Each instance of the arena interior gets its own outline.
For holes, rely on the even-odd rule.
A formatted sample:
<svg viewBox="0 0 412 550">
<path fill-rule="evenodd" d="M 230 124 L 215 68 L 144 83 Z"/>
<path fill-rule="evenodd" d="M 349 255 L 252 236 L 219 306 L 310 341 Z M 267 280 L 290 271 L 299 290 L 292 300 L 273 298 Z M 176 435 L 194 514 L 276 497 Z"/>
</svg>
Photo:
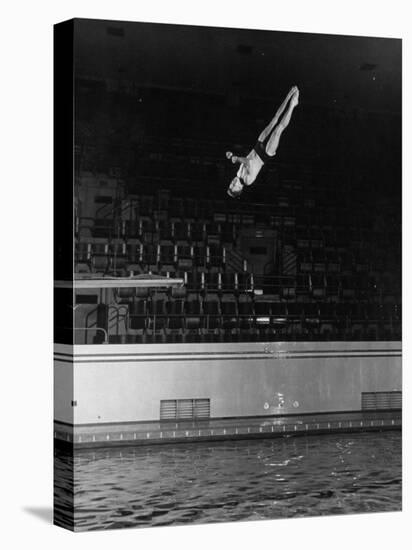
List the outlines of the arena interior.
<svg viewBox="0 0 412 550">
<path fill-rule="evenodd" d="M 300 35 L 229 30 L 185 28 L 157 25 L 132 33 L 130 24 L 82 22 L 80 26 L 75 95 L 75 270 L 77 278 L 159 276 L 184 279 L 184 287 L 169 289 L 119 289 L 110 293 L 79 291 L 76 298 L 76 325 L 89 329 L 76 331 L 75 343 L 103 343 L 101 328 L 106 331 L 109 343 L 385 340 L 401 340 L 401 125 L 399 43 L 381 49 L 378 39 L 339 38 L 348 45 L 345 53 L 321 35 Z M 300 102 L 282 139 L 275 159 L 264 167 L 257 181 L 236 200 L 225 193 L 237 169 L 224 157 L 228 149 L 244 156 L 294 83 L 300 87 Z M 83 52 L 95 63 L 83 63 Z M 152 60 L 163 59 L 160 67 Z"/>
</svg>

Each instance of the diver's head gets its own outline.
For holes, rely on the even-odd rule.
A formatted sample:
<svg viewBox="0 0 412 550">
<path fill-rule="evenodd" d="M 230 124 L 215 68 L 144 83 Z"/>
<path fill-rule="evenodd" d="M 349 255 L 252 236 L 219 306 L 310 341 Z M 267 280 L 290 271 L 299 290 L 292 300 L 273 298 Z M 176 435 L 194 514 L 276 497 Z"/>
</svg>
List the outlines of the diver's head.
<svg viewBox="0 0 412 550">
<path fill-rule="evenodd" d="M 239 197 L 243 190 L 243 184 L 239 177 L 237 175 L 231 182 L 227 191 L 228 195 L 232 197 L 232 198 L 236 198 Z"/>
</svg>

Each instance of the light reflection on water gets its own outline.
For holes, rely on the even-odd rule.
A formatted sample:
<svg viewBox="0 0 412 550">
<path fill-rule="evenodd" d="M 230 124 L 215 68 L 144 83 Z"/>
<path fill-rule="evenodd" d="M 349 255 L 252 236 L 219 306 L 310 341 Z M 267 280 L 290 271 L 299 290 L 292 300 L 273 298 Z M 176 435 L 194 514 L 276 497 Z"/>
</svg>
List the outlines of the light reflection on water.
<svg viewBox="0 0 412 550">
<path fill-rule="evenodd" d="M 88 451 L 78 451 L 72 459 L 60 451 L 56 454 L 57 472 L 56 510 L 62 514 L 68 510 L 71 484 L 67 473 L 71 459 L 74 464 L 75 525 L 77 530 L 250 520 L 401 510 L 401 432 L 392 432 L 316 436 L 263 440 L 184 444 Z"/>
</svg>

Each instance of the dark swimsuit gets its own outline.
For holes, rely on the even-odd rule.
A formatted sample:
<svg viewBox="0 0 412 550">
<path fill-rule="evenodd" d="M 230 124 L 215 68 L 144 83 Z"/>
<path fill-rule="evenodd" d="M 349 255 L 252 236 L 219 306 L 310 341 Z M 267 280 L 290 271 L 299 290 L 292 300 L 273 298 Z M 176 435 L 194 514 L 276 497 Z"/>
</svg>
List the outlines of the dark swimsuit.
<svg viewBox="0 0 412 550">
<path fill-rule="evenodd" d="M 270 136 L 270 133 L 269 135 L 263 142 L 261 141 L 257 141 L 256 145 L 254 146 L 254 150 L 259 157 L 262 161 L 264 163 L 272 159 L 274 157 L 269 155 L 266 152 L 266 146 Z"/>
</svg>

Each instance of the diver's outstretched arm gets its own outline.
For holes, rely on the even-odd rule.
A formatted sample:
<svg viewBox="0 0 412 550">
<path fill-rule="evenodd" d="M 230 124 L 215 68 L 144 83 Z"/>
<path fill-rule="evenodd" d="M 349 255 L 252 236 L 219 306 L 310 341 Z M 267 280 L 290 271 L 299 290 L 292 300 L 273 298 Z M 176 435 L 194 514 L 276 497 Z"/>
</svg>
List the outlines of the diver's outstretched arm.
<svg viewBox="0 0 412 550">
<path fill-rule="evenodd" d="M 293 86 L 289 91 L 285 99 L 280 106 L 272 120 L 270 122 L 261 133 L 258 138 L 258 141 L 264 141 L 276 125 L 280 117 L 285 110 L 292 96 L 298 92 L 297 86 Z"/>
<path fill-rule="evenodd" d="M 247 164 L 248 161 L 246 157 L 241 157 L 233 155 L 233 153 L 231 152 L 226 152 L 226 158 L 232 161 L 233 164 L 239 163 L 240 164 Z"/>
</svg>

